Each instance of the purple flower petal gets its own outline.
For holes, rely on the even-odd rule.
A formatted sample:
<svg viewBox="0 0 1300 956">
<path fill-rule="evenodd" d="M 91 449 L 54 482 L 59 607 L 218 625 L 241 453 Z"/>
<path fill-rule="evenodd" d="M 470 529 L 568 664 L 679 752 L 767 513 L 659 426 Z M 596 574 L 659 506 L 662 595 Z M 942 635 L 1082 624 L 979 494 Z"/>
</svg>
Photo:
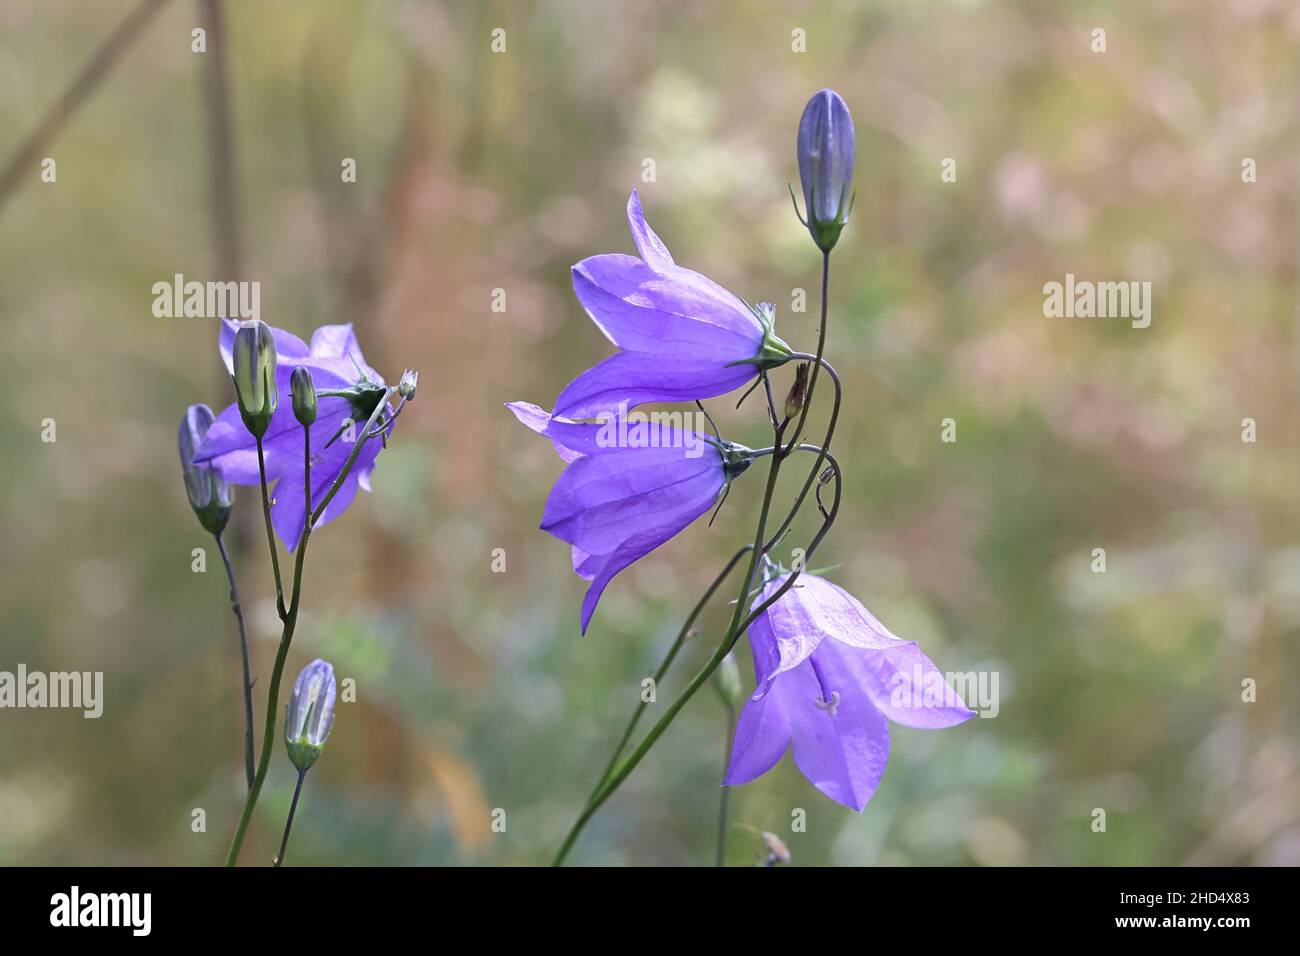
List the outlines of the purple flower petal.
<svg viewBox="0 0 1300 956">
<path fill-rule="evenodd" d="M 646 222 L 638 192 L 634 188 L 630 195 L 627 206 L 627 214 L 631 231 L 640 256 L 652 268 L 661 271 L 673 268 L 675 264 L 665 244 Z"/>
<path fill-rule="evenodd" d="M 726 481 L 720 455 L 711 445 L 699 459 L 686 457 L 682 448 L 625 449 L 615 453 L 583 457 L 571 463 L 554 485 L 543 512 L 541 529 L 592 554 L 608 554 L 630 536 L 674 526 L 661 540 L 672 535 L 712 506 Z M 677 522 L 689 514 L 681 525 Z"/>
<path fill-rule="evenodd" d="M 306 521 L 301 439 L 300 435 L 297 466 L 287 465 L 282 471 L 273 493 L 272 521 L 277 533 L 291 551 L 296 549 Z M 325 444 L 337 428 L 337 424 L 328 422 L 318 430 L 319 421 L 312 426 L 312 510 L 320 504 L 354 448 L 340 438 L 326 449 Z M 362 448 L 351 471 L 315 526 L 317 530 L 342 515 L 354 499 L 363 475 L 368 476 L 382 447 L 379 439 L 371 439 Z"/>
<path fill-rule="evenodd" d="M 756 316 L 739 298 L 698 273 L 675 267 L 667 274 L 656 271 L 639 259 L 617 253 L 586 258 L 572 268 L 573 289 L 591 318 L 612 343 L 625 350 L 649 352 L 669 356 L 685 354 L 724 363 L 755 357 L 761 346 L 764 332 Z"/>
<path fill-rule="evenodd" d="M 882 649 L 908 644 L 887 630 L 860 602 L 830 581 L 809 573 L 797 577 L 795 585 L 774 604 L 755 619 L 750 632 L 758 631 L 759 646 L 772 649 L 772 661 L 759 675 L 755 698 L 760 698 L 768 692 L 776 678 L 800 665 L 828 638 L 859 649 Z M 788 575 L 782 575 L 767 584 L 752 605 L 757 607 L 779 588 Z"/>
<path fill-rule="evenodd" d="M 638 352 L 620 352 L 585 372 L 567 386 L 557 399 L 553 415 L 566 418 L 589 418 L 622 413 L 640 404 L 651 402 L 686 402 L 725 394 L 745 384 L 755 376 L 755 366 L 751 364 L 731 366 L 686 357 L 676 358 Z"/>
<path fill-rule="evenodd" d="M 568 465 L 553 487 L 544 511 L 541 527 L 570 545 L 573 571 L 591 582 L 582 604 L 581 627 L 584 634 L 603 591 L 616 574 L 658 547 L 710 509 L 726 481 L 720 450 L 693 433 L 686 433 L 649 420 L 635 424 L 637 445 L 631 445 L 633 433 L 619 430 L 628 422 L 577 423 L 554 418 L 533 404 L 517 402 L 507 406 L 525 426 L 551 440 Z"/>
<path fill-rule="evenodd" d="M 962 723 L 975 715 L 948 684 L 944 676 L 915 642 L 905 642 L 882 650 L 858 652 L 840 646 L 832 652 L 842 655 L 856 685 L 868 694 L 878 709 L 894 722 L 906 726 L 931 729 L 946 728 Z"/>
<path fill-rule="evenodd" d="M 211 462 L 227 480 L 237 483 L 257 483 L 255 450 L 257 441 L 244 425 L 237 405 L 231 404 L 218 415 L 194 458 L 195 463 Z M 301 426 L 294 416 L 289 398 L 292 366 L 281 364 L 277 366 L 277 385 L 281 398 L 263 439 L 269 476 L 279 471 L 272 468 L 272 459 L 277 458 L 286 438 L 292 443 L 295 438 L 301 456 Z M 318 390 L 348 387 L 352 382 L 328 371 L 313 368 L 313 379 Z M 233 453 L 254 449 L 252 460 L 254 471 L 250 480 L 245 471 L 240 471 L 241 477 L 235 477 L 235 463 L 225 458 Z M 318 400 L 318 414 L 321 419 L 332 418 L 331 411 L 349 409 L 343 398 L 324 397 Z M 248 461 L 246 454 L 241 460 Z"/>
<path fill-rule="evenodd" d="M 835 801 L 860 812 L 867 804 L 884 774 L 890 749 L 888 722 L 867 696 L 853 687 L 850 675 L 843 670 L 839 656 L 823 654 L 823 647 L 802 665 L 782 677 L 769 696 L 777 696 L 789 719 L 794 759 L 801 772 L 818 789 Z M 838 692 L 839 698 L 834 707 L 825 707 L 826 695 Z M 814 662 L 823 670 L 822 681 L 814 670 Z"/>
<path fill-rule="evenodd" d="M 769 695 L 760 700 L 748 700 L 743 708 L 735 732 L 731 759 L 723 781 L 723 785 L 740 785 L 753 780 L 770 770 L 784 755 L 790 742 L 790 726 L 779 695 Z"/>
</svg>

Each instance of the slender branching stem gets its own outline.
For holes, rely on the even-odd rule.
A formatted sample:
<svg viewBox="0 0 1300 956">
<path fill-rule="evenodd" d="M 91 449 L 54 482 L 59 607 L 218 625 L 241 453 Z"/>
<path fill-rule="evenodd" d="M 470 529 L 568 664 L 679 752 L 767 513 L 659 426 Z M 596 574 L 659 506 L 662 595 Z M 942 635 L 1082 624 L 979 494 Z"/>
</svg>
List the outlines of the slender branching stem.
<svg viewBox="0 0 1300 956">
<path fill-rule="evenodd" d="M 719 588 L 735 567 L 741 558 L 751 550 L 752 545 L 747 544 L 736 551 L 716 577 L 691 611 L 652 678 L 656 686 L 662 681 L 691 632 L 695 621 Z M 641 697 L 613 753 L 589 799 L 594 798 L 611 774 L 633 733 L 648 704 L 645 699 Z"/>
<path fill-rule="evenodd" d="M 725 865 L 729 801 L 731 788 L 724 783 L 720 788 L 717 846 L 715 865 L 721 867 Z M 726 717 L 723 754 L 722 773 L 724 781 L 729 767 L 737 714 L 734 708 L 729 702 L 726 706 Z"/>
<path fill-rule="evenodd" d="M 296 626 L 300 605 L 302 573 L 308 543 L 313 528 L 352 470 L 373 426 L 387 406 L 387 401 L 395 390 L 390 388 L 376 407 L 339 473 L 303 528 L 296 551 L 291 600 L 284 620 L 282 633 L 268 690 L 267 711 L 262 750 L 256 774 L 227 856 L 226 866 L 234 866 L 268 770 L 276 725 L 279 690 L 288 653 Z M 263 495 L 266 496 L 266 487 L 263 479 Z"/>
<path fill-rule="evenodd" d="M 282 865 L 285 855 L 293 821 L 305 777 L 307 771 L 299 769 L 298 775 L 278 854 L 274 860 L 274 866 L 278 868 Z"/>
<path fill-rule="evenodd" d="M 607 774 L 569 831 L 552 864 L 561 866 L 589 820 L 635 768 L 694 694 L 709 678 L 751 623 L 794 586 L 801 572 L 801 568 L 792 571 L 773 592 L 745 613 L 758 566 L 792 523 L 813 484 L 819 480 L 823 461 L 830 461 L 836 487 L 832 506 L 823 512 L 823 522 L 805 550 L 804 562 L 810 559 L 837 519 L 842 490 L 841 471 L 829 448 L 840 406 L 841 392 L 838 376 L 823 359 L 828 311 L 829 253 L 823 252 L 821 309 L 816 354 L 796 353 L 790 359 L 814 362 L 805 403 L 788 443 L 784 436 L 790 420 L 778 421 L 770 386 L 763 375 L 774 432 L 773 449 L 748 569 L 742 584 L 731 622 L 714 654 L 627 757 L 615 760 L 614 769 Z M 825 366 L 836 385 L 836 395 L 826 435 L 817 449 L 818 458 L 789 514 L 769 540 L 765 535 L 781 463 L 797 450 L 805 450 L 799 439 L 805 424 L 819 372 Z"/>
<path fill-rule="evenodd" d="M 267 535 L 276 591 L 277 611 L 282 623 L 286 620 L 287 612 L 284 600 L 281 574 L 278 557 L 278 550 L 271 516 L 269 492 L 265 464 L 264 442 L 262 436 L 257 436 L 256 442 L 259 470 L 260 487 L 263 509 L 264 522 Z"/>
<path fill-rule="evenodd" d="M 237 621 L 242 662 L 242 681 L 245 716 L 245 759 L 247 786 L 251 789 L 254 777 L 254 733 L 251 672 L 249 651 L 244 620 L 233 566 L 221 534 L 215 534 L 215 538 L 225 569 L 229 584 L 231 607 Z"/>
</svg>

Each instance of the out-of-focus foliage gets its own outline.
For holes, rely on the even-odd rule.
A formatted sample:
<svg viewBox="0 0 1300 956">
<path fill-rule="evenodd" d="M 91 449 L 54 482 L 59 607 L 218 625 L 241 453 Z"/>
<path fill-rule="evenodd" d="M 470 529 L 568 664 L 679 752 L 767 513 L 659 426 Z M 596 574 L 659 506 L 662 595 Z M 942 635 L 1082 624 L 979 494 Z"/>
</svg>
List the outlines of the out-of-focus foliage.
<svg viewBox="0 0 1300 956">
<path fill-rule="evenodd" d="M 779 333 L 797 348 L 813 348 L 819 256 L 789 208 L 795 127 L 806 97 L 825 85 L 842 92 L 858 123 L 857 206 L 834 257 L 828 354 L 844 377 L 847 401 L 835 445 L 847 475 L 842 519 L 818 557 L 895 632 L 918 641 L 943 670 L 997 672 L 1000 713 L 941 733 L 898 728 L 885 782 L 861 816 L 814 792 L 789 762 L 733 795 L 730 862 L 756 861 L 763 829 L 781 834 L 798 864 L 1300 863 L 1296 633 L 1300 626 L 1297 428 L 1297 159 L 1300 16 L 1286 0 L 1118 2 L 631 2 L 226 2 L 243 274 L 262 283 L 262 319 L 303 334 L 322 322 L 354 321 L 369 361 L 391 380 L 411 365 L 423 378 L 365 497 L 312 543 L 302 620 L 288 672 L 321 655 L 357 686 L 306 789 L 294 830 L 291 863 L 543 863 L 555 849 L 682 616 L 752 524 L 760 481 L 742 478 L 712 529 L 701 523 L 614 582 L 584 640 L 567 548 L 535 528 L 559 459 L 501 406 L 517 398 L 543 404 L 609 350 L 570 292 L 568 266 L 594 252 L 632 251 L 622 208 L 632 186 L 676 257 L 751 300 L 776 301 Z M 106 705 L 99 721 L 66 711 L 0 711 L 0 863 L 218 863 L 242 802 L 238 657 L 218 559 L 189 511 L 175 456 L 175 426 L 186 404 L 230 401 L 211 321 L 153 318 L 151 284 L 175 275 L 216 279 L 204 56 L 190 51 L 197 6 L 177 0 L 152 22 L 51 147 L 58 183 L 30 180 L 0 211 L 2 528 L 0 668 L 104 670 Z M 703 692 L 589 828 L 573 858 L 584 863 L 699 863 L 711 861 L 724 720 L 714 694 Z M 0 162 L 25 136 L 131 4 L 21 0 L 0 5 Z M 252 488 L 240 490 L 236 552 L 258 670 L 258 740 L 277 629 Z M 1065 277 L 1153 282 L 1153 324 L 1044 318 L 1042 286 Z M 243 860 L 269 863 L 292 790 L 293 769 L 278 752 Z M 665 703 L 709 652 L 729 609 L 720 599 L 658 695 Z M 710 402 L 728 438 L 765 442 L 759 403 Z M 191 572 L 192 548 L 208 547 L 207 574 Z M 339 181 L 344 157 L 357 160 L 357 183 Z M 794 809 L 807 810 L 807 833 L 790 833 Z M 1107 29 L 1107 52 L 1091 52 L 1093 28 Z M 956 420 L 957 442 L 940 442 L 942 419 Z M 207 833 L 191 832 L 193 808 L 206 809 Z M 793 29 L 806 30 L 808 53 L 791 52 Z M 57 421 L 57 442 L 40 442 L 44 418 Z M 1258 442 L 1242 443 L 1242 419 L 1257 422 Z M 1258 182 L 1241 182 L 1245 157 L 1257 161 Z M 792 312 L 794 289 L 808 290 L 808 311 Z"/>
</svg>

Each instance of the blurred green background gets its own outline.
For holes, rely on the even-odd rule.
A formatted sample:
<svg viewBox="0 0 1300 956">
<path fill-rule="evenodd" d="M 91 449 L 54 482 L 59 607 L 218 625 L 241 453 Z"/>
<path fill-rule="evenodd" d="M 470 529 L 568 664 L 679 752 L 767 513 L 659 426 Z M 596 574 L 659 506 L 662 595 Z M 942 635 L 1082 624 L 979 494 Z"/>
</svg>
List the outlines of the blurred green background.
<svg viewBox="0 0 1300 956">
<path fill-rule="evenodd" d="M 766 829 L 783 837 L 797 864 L 1300 864 L 1297 632 L 1300 627 L 1296 338 L 1300 14 L 1287 0 L 1116 2 L 352 2 L 223 2 L 234 161 L 227 166 L 213 134 L 212 57 L 190 51 L 203 6 L 174 0 L 144 23 L 48 148 L 58 181 L 47 185 L 32 164 L 0 207 L 1 381 L 0 670 L 103 670 L 106 705 L 97 722 L 70 711 L 0 711 L 0 864 L 214 864 L 223 860 L 243 792 L 235 632 L 215 552 L 204 575 L 191 572 L 191 549 L 210 545 L 188 509 L 176 459 L 175 428 L 187 403 L 231 401 L 211 320 L 153 318 L 151 284 L 172 278 L 260 280 L 262 319 L 306 336 L 317 324 L 353 321 L 369 361 L 393 382 L 405 365 L 421 369 L 421 389 L 374 473 L 374 489 L 314 540 L 290 673 L 320 655 L 358 685 L 306 787 L 289 854 L 294 864 L 534 864 L 547 862 L 591 787 L 641 688 L 697 595 L 752 525 L 762 482 L 741 480 L 713 528 L 701 522 L 613 582 L 585 639 L 576 630 L 583 583 L 570 572 L 568 549 L 535 527 L 560 460 L 501 407 L 512 399 L 548 405 L 571 378 L 609 352 L 569 289 L 569 266 L 591 253 L 632 251 L 623 209 L 632 186 L 676 258 L 747 298 L 778 303 L 778 331 L 797 348 L 813 349 L 819 256 L 789 208 L 795 127 L 807 96 L 826 85 L 844 95 L 858 125 L 857 207 L 833 261 L 828 356 L 845 378 L 846 404 L 834 445 L 847 474 L 842 518 L 816 561 L 946 670 L 997 672 L 1001 712 L 943 732 L 896 728 L 885 782 L 860 816 L 818 794 L 789 761 L 734 793 L 729 861 L 754 863 Z M 711 862 L 724 729 L 718 700 L 702 692 L 588 830 L 571 859 L 588 864 Z M 0 163 L 8 160 L 135 2 L 5 0 L 0 6 Z M 240 490 L 236 558 L 253 640 L 259 734 L 277 631 L 253 489 Z M 1043 284 L 1077 277 L 1154 283 L 1153 324 L 1043 317 Z M 280 739 L 243 862 L 270 862 L 295 779 Z M 710 652 L 729 609 L 719 600 L 659 693 L 662 707 Z M 709 402 L 729 439 L 766 444 L 759 403 Z M 357 183 L 339 181 L 343 157 L 357 160 Z M 956 419 L 957 442 L 940 442 L 942 419 Z M 1091 52 L 1093 28 L 1107 29 L 1107 52 Z M 807 810 L 807 832 L 791 833 L 793 809 Z M 808 312 L 791 311 L 794 289 L 808 290 Z M 1242 442 L 1242 419 L 1255 419 L 1259 441 Z M 192 809 L 206 810 L 207 832 L 191 832 Z M 1257 161 L 1258 182 L 1241 182 L 1245 157 Z M 941 182 L 943 159 L 956 159 L 957 182 Z M 41 442 L 43 419 L 56 419 L 57 442 Z M 1093 548 L 1106 548 L 1107 572 L 1093 573 Z M 1093 808 L 1107 810 L 1106 833 L 1092 832 Z"/>
</svg>

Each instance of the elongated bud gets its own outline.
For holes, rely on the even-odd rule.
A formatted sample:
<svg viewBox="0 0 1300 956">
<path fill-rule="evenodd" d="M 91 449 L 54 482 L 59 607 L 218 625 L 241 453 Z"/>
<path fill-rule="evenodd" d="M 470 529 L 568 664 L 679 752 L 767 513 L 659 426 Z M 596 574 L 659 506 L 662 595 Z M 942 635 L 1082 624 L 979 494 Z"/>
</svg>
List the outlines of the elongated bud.
<svg viewBox="0 0 1300 956">
<path fill-rule="evenodd" d="M 236 333 L 233 349 L 233 377 L 241 416 L 249 432 L 260 439 L 265 433 L 278 406 L 278 394 L 276 382 L 277 354 L 270 326 L 258 320 L 243 323 Z"/>
<path fill-rule="evenodd" d="M 824 89 L 815 94 L 808 102 L 802 114 L 797 137 L 797 159 L 804 196 L 807 227 L 818 247 L 827 253 L 834 247 L 847 220 L 852 199 L 851 188 L 855 154 L 855 133 L 852 119 L 844 100 L 832 90 Z"/>
<path fill-rule="evenodd" d="M 178 447 L 182 471 L 190 503 L 203 528 L 215 535 L 220 534 L 227 524 L 233 500 L 233 490 L 217 471 L 206 465 L 194 464 L 193 457 L 202 444 L 214 420 L 213 411 L 203 404 L 189 406 L 181 421 L 178 438 Z"/>
<path fill-rule="evenodd" d="M 800 363 L 796 368 L 795 380 L 785 400 L 784 413 L 787 419 L 791 419 L 797 416 L 803 409 L 807 402 L 807 394 L 809 374 L 809 363 Z"/>
<path fill-rule="evenodd" d="M 316 659 L 304 668 L 296 679 L 286 713 L 285 734 L 286 746 L 290 760 L 297 769 L 306 772 L 317 759 L 331 731 L 335 713 L 336 683 L 332 665 L 321 659 Z"/>
<path fill-rule="evenodd" d="M 728 653 L 713 673 L 713 684 L 723 704 L 733 711 L 738 709 L 744 704 L 744 696 L 739 669 L 733 653 Z"/>
<path fill-rule="evenodd" d="M 411 369 L 407 369 L 403 373 L 398 386 L 398 392 L 401 398 L 409 401 L 413 399 L 418 383 L 418 371 Z"/>
<path fill-rule="evenodd" d="M 309 427 L 317 418 L 317 397 L 312 377 L 310 371 L 305 366 L 297 366 L 291 374 L 290 380 L 293 412 L 296 418 L 304 427 Z"/>
</svg>

